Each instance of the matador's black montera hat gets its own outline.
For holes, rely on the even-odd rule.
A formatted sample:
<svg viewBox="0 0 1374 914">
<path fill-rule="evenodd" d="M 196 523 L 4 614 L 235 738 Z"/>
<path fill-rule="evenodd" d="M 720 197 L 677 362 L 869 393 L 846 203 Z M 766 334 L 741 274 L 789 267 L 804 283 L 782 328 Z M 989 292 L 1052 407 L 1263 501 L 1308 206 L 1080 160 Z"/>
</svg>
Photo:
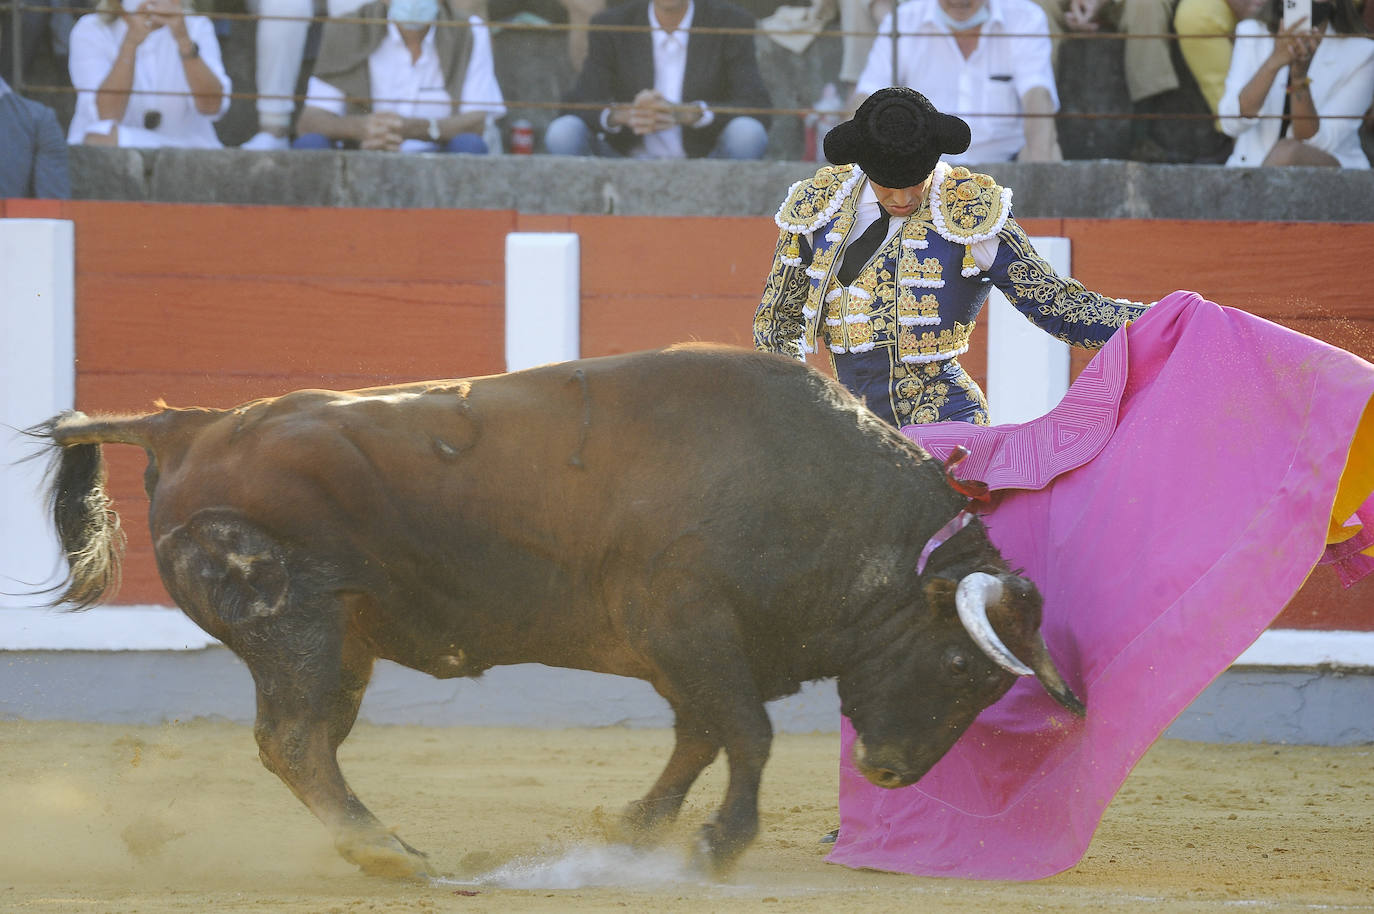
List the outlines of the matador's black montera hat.
<svg viewBox="0 0 1374 914">
<path fill-rule="evenodd" d="M 851 119 L 835 127 L 824 137 L 824 154 L 830 163 L 838 165 L 856 163 L 873 182 L 888 188 L 904 188 L 920 184 L 931 174 L 941 155 L 962 153 L 969 147 L 971 137 L 969 125 L 957 116 L 941 114 L 923 94 L 906 87 L 880 89 L 867 98 Z"/>
</svg>

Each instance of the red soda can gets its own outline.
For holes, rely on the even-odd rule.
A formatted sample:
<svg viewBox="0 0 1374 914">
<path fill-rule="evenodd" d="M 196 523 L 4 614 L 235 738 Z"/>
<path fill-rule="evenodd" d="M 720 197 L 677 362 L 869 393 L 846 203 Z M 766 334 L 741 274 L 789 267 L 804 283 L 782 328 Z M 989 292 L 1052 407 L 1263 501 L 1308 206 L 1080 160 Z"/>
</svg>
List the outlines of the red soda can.
<svg viewBox="0 0 1374 914">
<path fill-rule="evenodd" d="M 511 150 L 512 154 L 528 155 L 534 152 L 534 133 L 532 124 L 526 119 L 518 119 L 512 123 L 510 136 Z"/>
</svg>

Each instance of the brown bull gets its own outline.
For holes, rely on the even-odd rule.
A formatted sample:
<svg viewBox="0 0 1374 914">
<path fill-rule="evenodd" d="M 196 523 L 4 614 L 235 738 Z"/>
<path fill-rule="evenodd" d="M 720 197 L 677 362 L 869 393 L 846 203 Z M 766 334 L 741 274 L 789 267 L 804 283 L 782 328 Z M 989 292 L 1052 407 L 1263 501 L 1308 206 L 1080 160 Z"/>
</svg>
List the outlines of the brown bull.
<svg viewBox="0 0 1374 914">
<path fill-rule="evenodd" d="M 383 826 L 350 790 L 335 760 L 379 657 L 440 677 L 476 676 L 494 665 L 533 662 L 642 678 L 675 710 L 676 747 L 656 784 L 626 811 L 626 822 L 643 832 L 674 818 L 697 775 L 724 749 L 730 774 L 724 802 L 697 845 L 701 864 L 725 874 L 757 832 L 757 792 L 773 734 L 764 702 L 793 693 L 806 681 L 836 676 L 842 705 L 858 731 L 856 763 L 871 781 L 889 788 L 914 783 L 943 755 L 982 709 L 1031 671 L 1066 708 L 1083 709 L 1051 663 L 1038 632 L 1041 598 L 1031 583 L 1011 572 L 975 520 L 950 538 L 916 571 L 922 548 L 966 503 L 931 458 L 822 375 L 783 357 L 715 347 L 687 347 L 559 364 L 501 376 L 341 392 L 307 389 L 229 409 L 168 409 L 137 417 L 58 416 L 35 431 L 60 446 L 51 495 L 54 518 L 71 566 L 62 601 L 84 608 L 106 597 L 118 579 L 121 540 L 117 518 L 104 494 L 101 443 L 128 443 L 147 449 L 151 531 L 162 580 L 182 611 L 246 662 L 257 689 L 256 735 L 262 760 L 331 829 L 341 853 L 370 873 L 426 873 L 426 859 Z"/>
</svg>

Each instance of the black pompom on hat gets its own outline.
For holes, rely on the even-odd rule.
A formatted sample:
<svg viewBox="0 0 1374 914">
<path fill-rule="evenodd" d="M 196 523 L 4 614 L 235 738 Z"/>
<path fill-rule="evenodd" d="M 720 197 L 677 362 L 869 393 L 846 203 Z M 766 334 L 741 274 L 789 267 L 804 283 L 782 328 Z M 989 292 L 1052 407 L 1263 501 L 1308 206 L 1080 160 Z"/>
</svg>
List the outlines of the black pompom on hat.
<svg viewBox="0 0 1374 914">
<path fill-rule="evenodd" d="M 838 165 L 856 163 L 874 183 L 891 188 L 904 188 L 920 184 L 930 175 L 942 155 L 963 153 L 972 140 L 969 125 L 958 117 L 941 113 L 920 93 L 904 86 L 880 89 L 867 98 L 851 119 L 835 127 L 824 137 L 824 154 L 830 163 Z"/>
</svg>

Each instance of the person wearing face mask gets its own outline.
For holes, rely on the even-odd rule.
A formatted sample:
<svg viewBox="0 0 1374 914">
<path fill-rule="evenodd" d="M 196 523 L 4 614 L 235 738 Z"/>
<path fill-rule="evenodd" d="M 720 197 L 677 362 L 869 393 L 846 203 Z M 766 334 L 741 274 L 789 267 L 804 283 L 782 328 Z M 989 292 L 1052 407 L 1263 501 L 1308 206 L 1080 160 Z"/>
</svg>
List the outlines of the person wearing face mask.
<svg viewBox="0 0 1374 914">
<path fill-rule="evenodd" d="M 908 0 L 883 19 L 849 106 L 856 110 L 869 95 L 894 82 L 892 31 L 895 23 L 899 34 L 895 83 L 921 91 L 940 110 L 960 113 L 973 131 L 966 151 L 949 157 L 950 163 L 967 164 L 1006 161 L 1058 161 L 1062 159 L 1053 116 L 1060 104 L 1052 66 L 1049 26 L 1043 10 L 1031 0 Z"/>
<path fill-rule="evenodd" d="M 490 33 L 480 16 L 460 17 L 448 0 L 373 0 L 350 14 L 347 21 L 332 20 L 325 24 L 320 48 L 307 89 L 308 96 L 297 124 L 298 135 L 293 149 L 352 148 L 389 151 L 487 153 L 488 147 L 482 136 L 490 120 L 505 115 L 504 99 L 495 75 Z"/>
<path fill-rule="evenodd" d="M 781 231 L 774 259 L 754 321 L 755 348 L 803 359 L 820 344 L 828 350 L 835 377 L 883 420 L 900 427 L 948 420 L 988 425 L 987 400 L 957 358 L 966 351 L 978 315 L 994 285 L 1033 323 L 1062 341 L 1094 350 L 1145 310 L 1146 304 L 1109 299 L 1055 273 L 1011 215 L 1011 193 L 988 176 L 948 165 L 942 157 L 964 151 L 970 143 L 970 127 L 963 119 L 942 113 L 918 91 L 892 86 L 871 94 L 851 119 L 826 134 L 823 150 L 830 164 L 792 187 L 774 219 Z"/>
<path fill-rule="evenodd" d="M 1370 168 L 1358 134 L 1362 118 L 1374 100 L 1374 44 L 1351 0 L 1313 0 L 1311 26 L 1302 23 L 1286 30 L 1282 25 L 1280 0 L 1269 0 L 1259 20 L 1244 20 L 1237 25 L 1235 49 L 1218 110 L 1221 128 L 1236 141 L 1227 166 L 1315 165 Z"/>
<path fill-rule="evenodd" d="M 100 0 L 94 14 L 80 18 L 71 31 L 68 66 L 77 101 L 68 132 L 68 143 L 133 147 L 221 148 L 214 124 L 227 112 L 232 84 L 224 69 L 214 27 L 207 17 L 190 15 L 179 0 L 145 0 L 130 10 L 119 0 Z"/>
</svg>

